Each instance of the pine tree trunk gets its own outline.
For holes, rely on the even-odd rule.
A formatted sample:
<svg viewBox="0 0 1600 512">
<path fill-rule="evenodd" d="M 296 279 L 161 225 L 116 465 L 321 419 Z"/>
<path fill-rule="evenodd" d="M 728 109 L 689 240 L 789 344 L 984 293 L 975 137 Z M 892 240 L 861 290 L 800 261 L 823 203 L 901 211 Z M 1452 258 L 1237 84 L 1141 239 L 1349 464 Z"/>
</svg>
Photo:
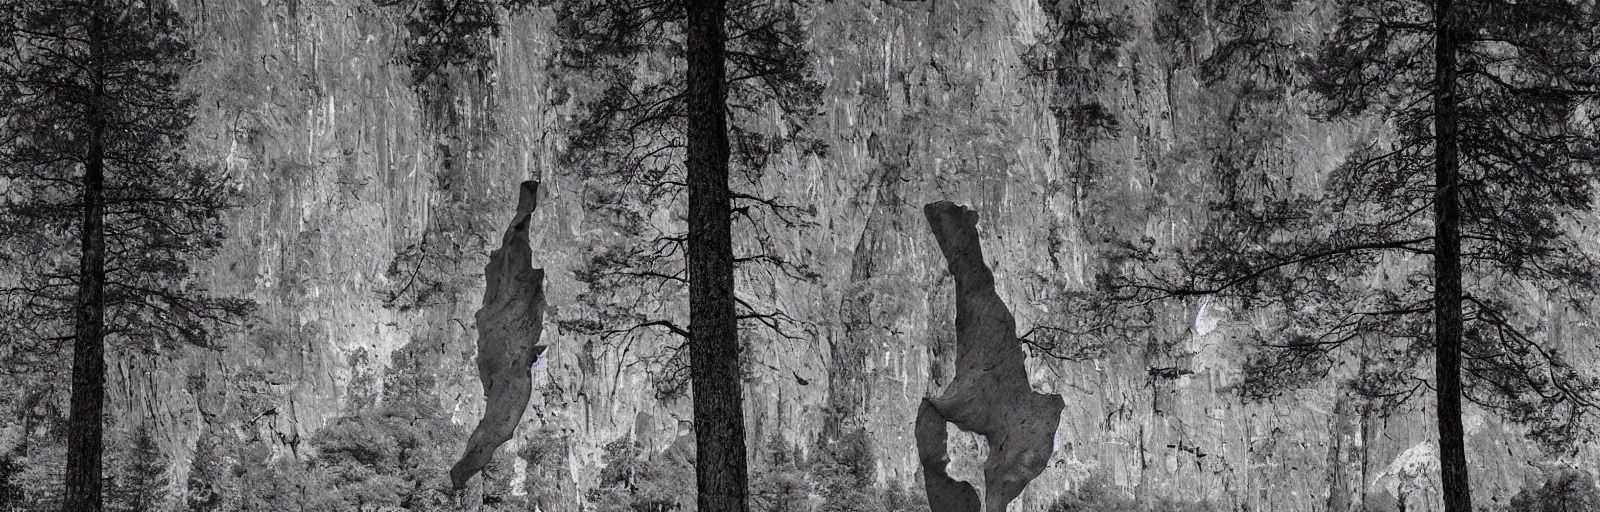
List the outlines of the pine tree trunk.
<svg viewBox="0 0 1600 512">
<path fill-rule="evenodd" d="M 724 42 L 725 0 L 688 0 L 687 5 L 687 99 L 688 268 L 690 283 L 690 360 L 697 456 L 698 510 L 702 512 L 747 511 L 747 463 L 742 401 L 742 389 L 735 309 L 729 180 L 729 142 L 727 132 Z"/>
<path fill-rule="evenodd" d="M 1457 125 L 1456 60 L 1458 30 L 1455 25 L 1459 16 L 1452 12 L 1451 0 L 1437 0 L 1435 7 L 1436 42 L 1434 114 L 1436 145 L 1435 250 L 1434 259 L 1437 413 L 1442 484 L 1446 512 L 1472 512 L 1470 491 L 1465 453 L 1461 400 L 1462 286 L 1459 189 L 1459 133 Z"/>
<path fill-rule="evenodd" d="M 101 77 L 93 75 L 88 108 L 88 132 L 83 183 L 83 216 L 80 236 L 81 254 L 75 310 L 75 330 L 69 418 L 67 436 L 67 463 L 63 504 L 63 510 L 71 512 L 99 512 L 102 508 L 103 407 L 105 395 L 104 298 L 105 277 L 104 186 L 104 120 L 102 116 L 104 93 Z M 92 68 L 101 56 L 99 45 L 100 20 L 89 20 L 89 31 Z"/>
</svg>

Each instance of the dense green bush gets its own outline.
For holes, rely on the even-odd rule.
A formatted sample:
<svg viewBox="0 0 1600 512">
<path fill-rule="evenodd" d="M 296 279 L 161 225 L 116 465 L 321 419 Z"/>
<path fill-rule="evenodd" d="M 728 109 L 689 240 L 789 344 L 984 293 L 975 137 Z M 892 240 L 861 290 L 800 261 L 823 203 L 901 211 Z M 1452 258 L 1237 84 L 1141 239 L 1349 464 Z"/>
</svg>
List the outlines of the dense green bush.
<svg viewBox="0 0 1600 512">
<path fill-rule="evenodd" d="M 1136 500 L 1117 486 L 1103 475 L 1098 474 L 1078 484 L 1069 492 L 1059 497 L 1047 508 L 1047 512 L 1087 512 L 1091 511 L 1114 512 L 1134 512 L 1139 510 Z"/>
<path fill-rule="evenodd" d="M 811 490 L 810 478 L 801 467 L 800 459 L 787 444 L 776 436 L 767 441 L 766 448 L 752 457 L 750 489 L 752 508 L 756 510 L 775 512 L 809 512 Z"/>
<path fill-rule="evenodd" d="M 105 509 L 110 512 L 141 512 L 160 509 L 168 498 L 167 461 L 148 428 L 139 428 L 130 435 L 124 437 L 118 442 L 112 443 L 106 457 L 104 473 L 106 481 L 103 498 Z"/>
<path fill-rule="evenodd" d="M 421 338 L 394 352 L 381 380 L 364 376 L 362 388 L 354 391 L 351 405 L 354 412 L 333 420 L 304 439 L 240 439 L 227 434 L 205 435 L 197 446 L 187 483 L 190 510 L 288 510 L 321 511 L 394 509 L 413 510 L 453 510 L 454 506 L 446 474 L 467 434 L 467 427 L 454 424 L 439 401 L 439 363 L 445 345 L 441 339 Z M 267 411 L 275 411 L 284 398 L 262 385 L 268 375 L 248 366 L 230 380 L 238 405 L 229 409 L 227 420 L 253 424 Z M 509 469 L 503 463 L 484 473 L 485 501 L 505 501 Z M 271 448 L 278 442 L 287 443 L 288 453 Z M 380 394 L 371 381 L 382 382 Z"/>
<path fill-rule="evenodd" d="M 21 450 L 15 449 L 9 452 L 0 455 L 0 511 L 8 511 L 20 508 L 25 502 L 24 489 L 13 478 L 21 474 L 22 468 L 17 459 L 21 457 Z"/>
<path fill-rule="evenodd" d="M 26 445 L 18 450 L 21 456 L 14 460 L 20 469 L 10 478 L 11 483 L 22 490 L 22 501 L 16 504 L 16 510 L 51 509 L 60 509 L 61 489 L 64 476 L 66 448 L 64 439 L 57 436 L 48 437 L 29 439 Z"/>
<path fill-rule="evenodd" d="M 229 510 L 239 508 L 228 499 L 237 496 L 239 491 L 238 475 L 234 472 L 237 466 L 229 459 L 229 448 L 223 439 L 214 435 L 202 435 L 196 446 L 186 484 L 187 510 L 195 512 L 207 512 Z"/>
</svg>

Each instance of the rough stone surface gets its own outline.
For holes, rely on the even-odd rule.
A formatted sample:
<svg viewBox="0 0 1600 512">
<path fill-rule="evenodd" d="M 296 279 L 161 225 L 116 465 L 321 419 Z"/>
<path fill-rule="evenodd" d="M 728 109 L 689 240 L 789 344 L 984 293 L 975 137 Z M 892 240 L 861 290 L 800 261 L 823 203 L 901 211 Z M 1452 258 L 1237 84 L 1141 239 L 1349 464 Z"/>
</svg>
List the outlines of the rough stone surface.
<svg viewBox="0 0 1600 512">
<path fill-rule="evenodd" d="M 986 438 L 990 453 L 984 465 L 984 511 L 1003 511 L 1045 467 L 1053 451 L 1054 436 L 1064 402 L 1060 395 L 1036 393 L 1030 385 L 1014 317 L 995 290 L 994 275 L 984 261 L 977 228 L 978 213 L 946 201 L 927 205 L 923 210 L 956 283 L 956 323 L 958 352 L 954 377 L 942 396 L 924 400 L 917 418 L 917 439 L 930 500 L 937 511 L 978 511 L 973 486 L 947 477 L 944 468 L 946 457 L 940 418 Z"/>
<path fill-rule="evenodd" d="M 522 184 L 516 214 L 504 235 L 501 247 L 493 251 L 485 271 L 486 287 L 483 306 L 475 315 L 479 336 L 476 361 L 486 400 L 484 415 L 468 440 L 464 456 L 449 470 L 455 489 L 464 489 L 468 480 L 488 464 L 497 448 L 511 438 L 526 409 L 532 390 L 531 366 L 546 347 L 539 345 L 545 301 L 543 285 L 544 270 L 533 267 L 528 232 L 530 220 L 537 203 L 537 182 L 527 181 Z"/>
<path fill-rule="evenodd" d="M 933 405 L 929 399 L 924 399 L 918 411 L 915 429 L 915 437 L 923 469 L 923 476 L 928 499 L 932 512 L 967 512 L 980 510 L 981 504 L 976 489 L 969 483 L 952 478 L 947 471 L 949 462 L 946 426 L 947 421 Z"/>
</svg>

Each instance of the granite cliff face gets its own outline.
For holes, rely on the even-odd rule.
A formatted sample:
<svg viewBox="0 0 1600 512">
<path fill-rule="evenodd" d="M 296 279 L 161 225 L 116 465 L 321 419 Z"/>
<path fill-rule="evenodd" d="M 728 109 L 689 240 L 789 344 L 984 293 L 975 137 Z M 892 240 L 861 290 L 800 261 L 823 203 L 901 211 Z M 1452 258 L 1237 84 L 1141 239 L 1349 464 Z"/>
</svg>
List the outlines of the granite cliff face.
<svg viewBox="0 0 1600 512">
<path fill-rule="evenodd" d="M 475 360 L 485 264 L 521 181 L 537 179 L 547 192 L 527 223 L 531 259 L 546 267 L 544 353 L 532 371 L 532 396 L 515 434 L 495 457 L 511 466 L 514 494 L 535 478 L 561 491 L 543 510 L 572 510 L 602 477 L 607 444 L 627 436 L 658 452 L 689 432 L 687 402 L 658 402 L 637 353 L 561 331 L 552 321 L 582 313 L 576 271 L 585 241 L 607 236 L 583 212 L 592 185 L 554 160 L 572 115 L 566 80 L 548 66 L 554 42 L 546 16 L 536 10 L 510 16 L 483 73 L 452 71 L 450 87 L 418 88 L 396 57 L 408 37 L 399 14 L 362 0 L 180 1 L 195 29 L 203 63 L 188 80 L 202 95 L 190 153 L 223 166 L 248 204 L 228 218 L 232 236 L 205 276 L 213 289 L 250 295 L 261 304 L 260 318 L 222 351 L 155 356 L 122 354 L 112 365 L 113 411 L 123 425 L 149 425 L 172 464 L 168 476 L 181 490 L 199 447 L 213 437 L 250 447 L 248 465 L 309 457 L 303 441 L 361 409 L 403 393 L 443 412 L 465 447 L 466 429 L 486 408 Z M 790 159 L 753 186 L 757 192 L 815 208 L 818 227 L 794 232 L 777 248 L 821 271 L 817 283 L 779 282 L 757 292 L 818 329 L 808 341 L 751 344 L 747 412 L 751 443 L 777 438 L 804 451 L 848 428 L 865 431 L 880 485 L 917 482 L 920 468 L 913 431 L 922 397 L 941 395 L 957 377 L 957 287 L 945 270 L 936 239 L 917 221 L 917 205 L 948 199 L 982 213 L 981 240 L 997 293 L 1023 331 L 1065 316 L 1050 290 L 1083 285 L 1105 235 L 1180 241 L 1197 213 L 1181 207 L 1206 176 L 1207 147 L 1198 139 L 1216 117 L 1216 95 L 1200 84 L 1200 55 L 1217 45 L 1218 21 L 1191 18 L 1177 40 L 1167 27 L 1181 1 L 1125 0 L 1074 3 L 1084 16 L 1114 21 L 1127 37 L 1103 49 L 1093 75 L 1071 85 L 1031 76 L 1023 59 L 1064 7 L 1022 0 L 906 2 L 842 1 L 821 4 L 812 15 L 813 47 L 827 92 L 815 128 L 831 149 L 821 158 Z M 1276 404 L 1244 405 L 1228 394 L 1244 354 L 1229 334 L 1249 327 L 1239 312 L 1199 303 L 1170 313 L 1151 338 L 1114 346 L 1092 361 L 1061 361 L 1029 355 L 1023 363 L 1034 392 L 1064 397 L 1052 453 L 1010 510 L 1036 510 L 1090 478 L 1102 476 L 1139 501 L 1167 497 L 1209 501 L 1224 510 L 1380 510 L 1404 501 L 1408 511 L 1435 510 L 1431 422 L 1420 408 L 1380 418 L 1330 384 L 1293 391 Z M 1547 464 L 1597 464 L 1593 450 L 1553 463 L 1490 414 L 1469 408 L 1468 450 L 1478 502 L 1502 502 Z M 1340 159 L 1350 132 L 1290 115 L 1279 133 L 1296 150 L 1271 154 L 1276 162 L 1313 174 Z M 990 449 L 977 435 L 950 430 L 951 477 L 975 483 Z M 1117 120 L 1118 130 L 1094 135 L 1060 115 L 1064 103 L 1093 100 Z M 557 471 L 537 474 L 519 454 L 535 448 L 559 451 Z M 1550 322 L 1576 338 L 1595 326 L 1553 314 Z M 1594 357 L 1593 347 L 1574 347 L 1572 357 Z M 1284 29 L 1315 34 L 1315 25 Z"/>
</svg>

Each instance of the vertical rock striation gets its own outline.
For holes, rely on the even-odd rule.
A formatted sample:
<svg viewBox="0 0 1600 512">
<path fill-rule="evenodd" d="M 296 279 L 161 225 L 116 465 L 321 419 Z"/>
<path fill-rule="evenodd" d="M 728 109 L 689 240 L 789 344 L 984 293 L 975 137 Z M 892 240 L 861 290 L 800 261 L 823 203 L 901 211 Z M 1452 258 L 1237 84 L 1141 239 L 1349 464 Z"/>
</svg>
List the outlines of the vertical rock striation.
<svg viewBox="0 0 1600 512">
<path fill-rule="evenodd" d="M 528 232 L 531 215 L 536 206 L 538 181 L 525 181 L 521 186 L 516 214 L 502 241 L 502 246 L 492 252 L 485 270 L 486 287 L 483 305 L 475 315 L 479 337 L 476 361 L 486 399 L 484 416 L 469 438 L 464 455 L 449 471 L 456 490 L 464 489 L 468 480 L 486 466 L 499 446 L 510 439 L 526 408 L 532 391 L 531 366 L 546 347 L 539 344 L 545 299 L 543 269 L 533 268 Z"/>
<path fill-rule="evenodd" d="M 942 396 L 923 399 L 916 422 L 916 439 L 930 503 L 936 512 L 978 511 L 975 491 L 970 484 L 952 479 L 945 474 L 944 420 L 986 438 L 990 453 L 984 467 L 986 511 L 1003 511 L 1044 468 L 1053 450 L 1053 438 L 1064 403 L 1060 395 L 1035 393 L 1029 383 L 1014 318 L 996 292 L 993 274 L 983 260 L 975 212 L 947 201 L 926 205 L 923 210 L 957 285 L 957 356 L 955 374 Z"/>
</svg>

